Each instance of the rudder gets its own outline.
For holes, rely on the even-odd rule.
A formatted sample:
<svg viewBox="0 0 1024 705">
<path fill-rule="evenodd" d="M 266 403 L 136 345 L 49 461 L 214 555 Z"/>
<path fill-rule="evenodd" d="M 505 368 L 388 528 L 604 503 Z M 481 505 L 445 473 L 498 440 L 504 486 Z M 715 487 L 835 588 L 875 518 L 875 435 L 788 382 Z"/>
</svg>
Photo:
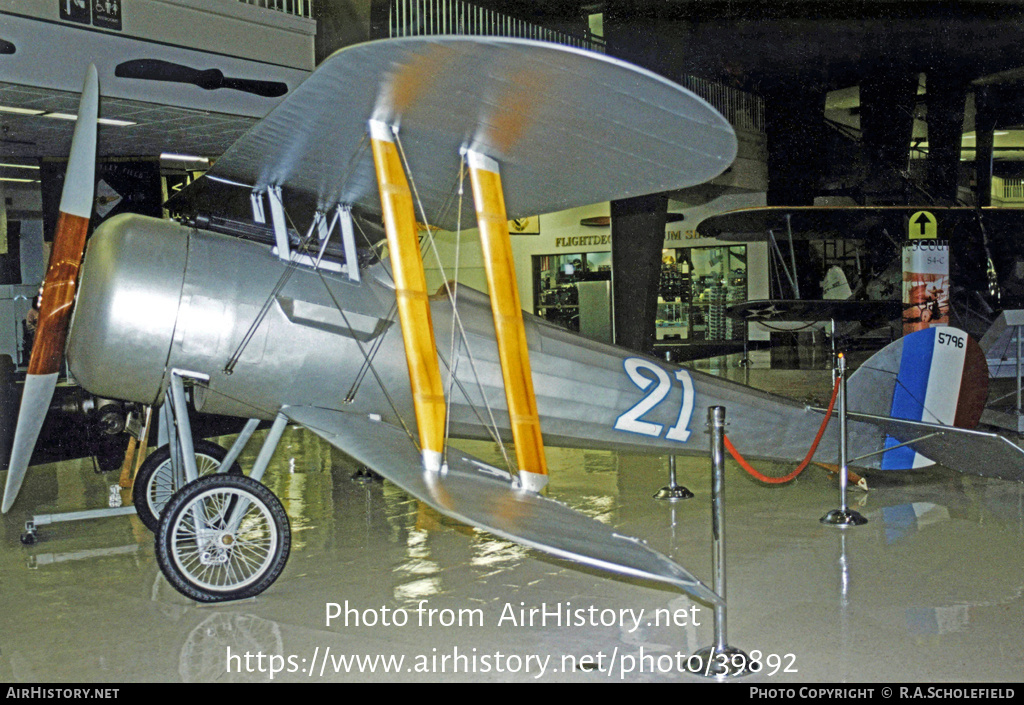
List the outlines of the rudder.
<svg viewBox="0 0 1024 705">
<path fill-rule="evenodd" d="M 959 329 L 943 326 L 918 331 L 893 342 L 866 361 L 850 378 L 848 384 L 848 409 L 853 412 L 973 429 L 979 422 L 988 395 L 988 369 L 984 354 L 976 341 Z M 917 453 L 911 447 L 903 446 L 884 453 L 881 468 L 887 470 L 907 469 L 928 466 L 933 462 Z M 884 447 L 893 447 L 900 443 L 895 439 L 887 436 Z"/>
</svg>

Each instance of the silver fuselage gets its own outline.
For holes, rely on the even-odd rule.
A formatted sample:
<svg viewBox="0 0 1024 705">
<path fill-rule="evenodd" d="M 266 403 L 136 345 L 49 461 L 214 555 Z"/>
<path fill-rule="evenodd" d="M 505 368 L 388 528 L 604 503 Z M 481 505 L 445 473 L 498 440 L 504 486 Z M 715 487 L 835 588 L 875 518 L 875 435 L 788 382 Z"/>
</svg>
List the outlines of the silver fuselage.
<svg viewBox="0 0 1024 705">
<path fill-rule="evenodd" d="M 358 284 L 342 273 L 286 264 L 268 246 L 142 216 L 124 215 L 104 223 L 90 239 L 66 353 L 74 378 L 92 394 L 149 404 L 161 403 L 172 368 L 209 376 L 208 385 L 197 390 L 196 403 L 201 412 L 271 419 L 284 406 L 314 406 L 379 416 L 386 422 L 416 427 L 401 332 L 394 316 L 394 291 L 385 262 L 364 269 Z M 823 416 L 791 400 L 580 337 L 527 314 L 525 320 L 533 379 L 546 444 L 667 454 L 707 453 L 705 426 L 708 406 L 726 406 L 729 438 L 749 457 L 802 460 Z M 435 335 L 450 406 L 451 434 L 456 437 L 487 438 L 492 415 L 503 439 L 511 439 L 489 298 L 467 287 L 457 288 L 456 352 L 452 355 L 453 315 L 448 294 L 435 295 L 432 307 Z M 850 424 L 850 453 L 879 447 L 879 431 L 868 425 Z M 823 463 L 837 462 L 837 429 L 828 430 L 815 458 Z M 454 383 L 447 378 L 454 365 Z"/>
</svg>

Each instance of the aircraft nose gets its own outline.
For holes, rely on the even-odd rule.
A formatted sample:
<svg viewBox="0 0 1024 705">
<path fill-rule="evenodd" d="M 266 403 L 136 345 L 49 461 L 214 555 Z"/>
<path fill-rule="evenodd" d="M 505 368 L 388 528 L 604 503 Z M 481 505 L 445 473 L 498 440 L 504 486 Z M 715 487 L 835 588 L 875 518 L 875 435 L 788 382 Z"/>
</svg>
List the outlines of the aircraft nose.
<svg viewBox="0 0 1024 705">
<path fill-rule="evenodd" d="M 183 287 L 189 239 L 188 229 L 171 222 L 126 213 L 111 219 L 100 226 L 91 238 L 82 271 L 78 296 L 68 340 L 67 359 L 73 376 L 86 390 L 95 395 L 143 403 L 152 403 L 159 397 L 163 373 L 171 346 Z"/>
</svg>

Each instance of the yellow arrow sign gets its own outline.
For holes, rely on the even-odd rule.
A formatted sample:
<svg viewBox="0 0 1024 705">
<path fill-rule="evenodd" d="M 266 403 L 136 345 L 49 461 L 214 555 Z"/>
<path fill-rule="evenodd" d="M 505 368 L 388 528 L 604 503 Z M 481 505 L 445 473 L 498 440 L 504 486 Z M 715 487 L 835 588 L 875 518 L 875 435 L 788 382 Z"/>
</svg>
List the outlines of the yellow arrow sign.
<svg viewBox="0 0 1024 705">
<path fill-rule="evenodd" d="M 937 219 L 931 212 L 925 211 L 918 211 L 911 215 L 908 224 L 908 235 L 909 239 L 938 239 L 938 226 Z"/>
</svg>

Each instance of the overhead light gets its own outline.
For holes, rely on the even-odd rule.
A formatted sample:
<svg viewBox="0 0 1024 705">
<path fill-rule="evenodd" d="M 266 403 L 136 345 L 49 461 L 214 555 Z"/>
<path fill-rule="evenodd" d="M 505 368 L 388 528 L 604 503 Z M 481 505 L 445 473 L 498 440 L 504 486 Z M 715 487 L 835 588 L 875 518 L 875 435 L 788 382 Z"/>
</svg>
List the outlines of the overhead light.
<svg viewBox="0 0 1024 705">
<path fill-rule="evenodd" d="M 202 162 L 207 163 L 211 160 L 205 157 L 184 154 L 168 153 L 161 153 L 160 158 L 164 160 L 174 161 L 195 162 Z"/>
<path fill-rule="evenodd" d="M 45 111 L 41 110 L 24 108 L 9 106 L 4 106 L 0 105 L 0 112 L 6 113 L 35 116 L 42 115 Z"/>
<path fill-rule="evenodd" d="M 131 126 L 138 124 L 137 122 L 125 120 L 108 118 L 98 118 L 98 123 L 105 125 L 118 126 L 122 127 Z"/>
<path fill-rule="evenodd" d="M 1004 136 L 1010 134 L 1009 131 L 996 131 L 992 132 L 993 136 Z M 976 139 L 976 134 L 967 134 L 963 135 L 963 139 Z"/>
<path fill-rule="evenodd" d="M 0 182 L 27 183 L 39 183 L 39 180 L 35 179 L 27 178 L 3 177 L 0 177 Z"/>
<path fill-rule="evenodd" d="M 39 116 L 70 121 L 77 121 L 77 115 L 73 114 L 53 111 L 49 112 L 42 110 L 0 105 L 0 113 L 5 113 L 30 116 Z M 139 124 L 136 122 L 127 120 L 101 117 L 97 119 L 99 124 L 124 127 Z"/>
<path fill-rule="evenodd" d="M 136 122 L 124 120 L 108 118 L 98 118 L 98 124 L 117 126 L 129 126 L 136 125 Z M 77 120 L 77 115 L 73 114 L 57 112 L 49 112 L 41 115 L 44 117 L 72 121 Z"/>
<path fill-rule="evenodd" d="M 24 169 L 39 170 L 40 166 L 22 164 L 0 163 L 0 168 L 17 168 Z"/>
</svg>

